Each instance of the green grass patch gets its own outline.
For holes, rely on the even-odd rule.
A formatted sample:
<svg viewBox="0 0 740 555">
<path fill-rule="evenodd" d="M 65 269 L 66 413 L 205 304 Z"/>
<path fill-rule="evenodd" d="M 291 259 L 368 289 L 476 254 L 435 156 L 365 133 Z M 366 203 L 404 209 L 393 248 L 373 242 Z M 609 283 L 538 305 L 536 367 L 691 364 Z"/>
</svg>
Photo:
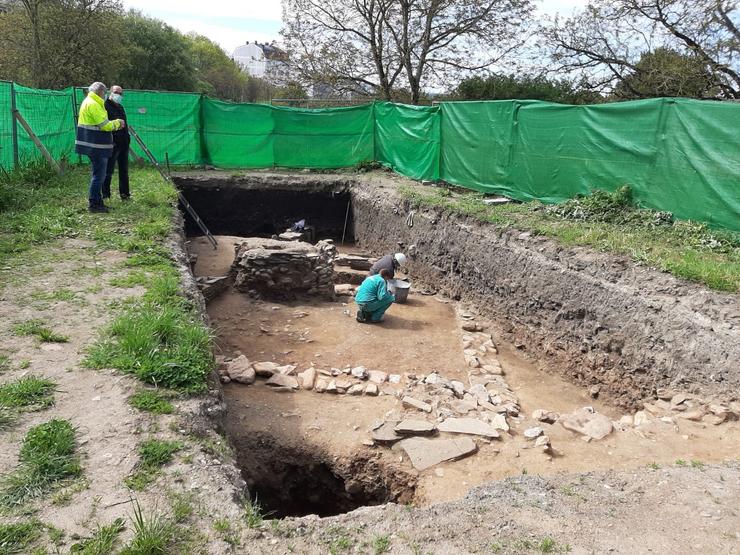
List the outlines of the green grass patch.
<svg viewBox="0 0 740 555">
<path fill-rule="evenodd" d="M 27 501 L 45 495 L 62 482 L 79 476 L 82 471 L 75 449 L 75 430 L 68 421 L 55 419 L 46 423 L 38 425 L 30 429 L 24 438 L 19 457 L 20 465 L 14 472 L 4 477 L 0 483 L 0 507 L 9 508 L 20 506 Z"/>
<path fill-rule="evenodd" d="M 63 288 L 52 292 L 44 291 L 37 291 L 31 294 L 31 298 L 38 301 L 57 302 L 63 301 L 66 302 L 71 302 L 77 300 L 77 293 L 71 290 Z"/>
<path fill-rule="evenodd" d="M 262 525 L 264 518 L 264 513 L 262 507 L 257 499 L 253 500 L 247 498 L 244 502 L 243 518 L 248 528 L 253 529 L 257 529 Z"/>
<path fill-rule="evenodd" d="M 168 441 L 156 439 L 150 439 L 140 443 L 138 448 L 139 460 L 134 471 L 130 476 L 126 478 L 125 483 L 129 488 L 137 491 L 141 491 L 154 481 L 159 470 L 173 459 L 175 453 L 183 448 L 182 442 Z"/>
<path fill-rule="evenodd" d="M 6 372 L 6 371 L 10 370 L 11 366 L 11 360 L 9 356 L 2 354 L 0 354 L 0 373 Z"/>
<path fill-rule="evenodd" d="M 576 198 L 561 204 L 548 206 L 538 202 L 516 203 L 489 206 L 483 203 L 484 195 L 461 188 L 435 188 L 419 186 L 402 186 L 400 192 L 414 207 L 425 206 L 464 215 L 483 222 L 554 238 L 562 244 L 572 246 L 587 246 L 599 251 L 615 253 L 628 256 L 633 260 L 714 289 L 733 292 L 740 291 L 740 233 L 710 229 L 706 225 L 694 222 L 674 220 L 672 214 L 639 208 L 632 200 L 629 189 L 624 187 L 612 193 L 597 190 L 590 195 Z"/>
<path fill-rule="evenodd" d="M 118 537 L 125 527 L 123 519 L 118 518 L 109 525 L 98 527 L 92 537 L 72 545 L 70 549 L 70 554 L 93 555 L 107 555 L 113 552 L 113 549 L 118 541 Z"/>
<path fill-rule="evenodd" d="M 110 280 L 110 285 L 122 288 L 132 288 L 138 286 L 145 286 L 151 279 L 148 274 L 142 271 L 132 271 L 125 275 L 116 277 Z"/>
<path fill-rule="evenodd" d="M 24 553 L 28 553 L 31 546 L 41 537 L 43 525 L 39 522 L 35 520 L 11 524 L 0 524 L 0 555 L 11 555 Z"/>
<path fill-rule="evenodd" d="M 30 410 L 37 410 L 53 405 L 53 394 L 56 386 L 53 381 L 43 378 L 32 376 L 28 376 L 0 386 L 0 407 Z"/>
<path fill-rule="evenodd" d="M 130 405 L 140 410 L 157 414 L 170 414 L 174 412 L 174 407 L 161 392 L 149 389 L 145 389 L 137 392 L 128 399 Z"/>
<path fill-rule="evenodd" d="M 164 515 L 155 512 L 150 515 L 145 514 L 137 501 L 134 507 L 133 526 L 134 536 L 119 554 L 122 555 L 165 555 L 173 552 L 173 548 L 177 542 L 178 534 L 178 527 Z"/>
<path fill-rule="evenodd" d="M 13 327 L 13 330 L 16 335 L 23 336 L 34 336 L 42 342 L 46 342 L 61 343 L 68 342 L 69 338 L 66 336 L 56 333 L 44 325 L 42 321 L 37 319 L 33 319 L 18 324 Z"/>
</svg>

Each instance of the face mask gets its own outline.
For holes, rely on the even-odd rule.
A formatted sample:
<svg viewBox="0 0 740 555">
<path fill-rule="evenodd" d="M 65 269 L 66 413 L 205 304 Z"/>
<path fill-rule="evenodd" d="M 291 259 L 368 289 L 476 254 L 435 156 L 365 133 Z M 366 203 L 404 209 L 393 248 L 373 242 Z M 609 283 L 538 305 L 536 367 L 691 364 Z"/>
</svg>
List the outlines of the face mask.
<svg viewBox="0 0 740 555">
<path fill-rule="evenodd" d="M 115 93 L 111 93 L 109 97 L 111 100 L 119 104 L 121 104 L 123 99 L 123 96 L 119 94 Z"/>
</svg>

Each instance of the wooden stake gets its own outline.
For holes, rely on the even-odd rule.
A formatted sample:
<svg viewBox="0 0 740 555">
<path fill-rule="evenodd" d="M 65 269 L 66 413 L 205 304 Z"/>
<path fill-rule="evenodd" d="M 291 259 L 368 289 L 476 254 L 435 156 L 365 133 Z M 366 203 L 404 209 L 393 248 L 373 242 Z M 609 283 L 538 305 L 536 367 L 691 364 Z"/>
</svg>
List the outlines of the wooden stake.
<svg viewBox="0 0 740 555">
<path fill-rule="evenodd" d="M 21 125 L 30 137 L 36 146 L 50 165 L 53 167 L 57 174 L 61 176 L 63 174 L 62 169 L 43 144 L 20 113 L 18 110 L 14 110 L 13 114 L 16 119 Z"/>
</svg>

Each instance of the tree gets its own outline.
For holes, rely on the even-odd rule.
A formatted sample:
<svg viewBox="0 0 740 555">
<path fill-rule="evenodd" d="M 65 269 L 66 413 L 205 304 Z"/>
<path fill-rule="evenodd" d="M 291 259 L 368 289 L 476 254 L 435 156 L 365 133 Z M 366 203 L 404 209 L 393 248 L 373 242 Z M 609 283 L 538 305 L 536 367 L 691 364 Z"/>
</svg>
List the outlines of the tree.
<svg viewBox="0 0 740 555">
<path fill-rule="evenodd" d="M 158 20 L 148 18 L 137 12 L 132 10 L 123 18 L 122 25 L 127 52 L 127 62 L 120 74 L 121 85 L 128 88 L 169 90 L 176 91 L 194 91 L 196 86 L 195 69 L 188 39 L 173 28 Z"/>
<path fill-rule="evenodd" d="M 424 86 L 431 82 L 440 84 L 455 76 L 488 67 L 499 61 L 524 40 L 521 32 L 532 9 L 531 0 L 285 0 L 283 4 L 284 38 L 291 57 L 290 64 L 300 79 L 310 84 L 323 84 L 342 90 L 363 94 L 376 92 L 388 100 L 392 99 L 394 89 L 410 88 L 412 103 L 418 104 Z"/>
<path fill-rule="evenodd" d="M 215 43 L 206 37 L 191 32 L 187 37 L 190 42 L 190 50 L 192 58 L 197 91 L 220 98 L 240 101 L 244 100 L 247 77 L 233 60 Z"/>
<path fill-rule="evenodd" d="M 660 48 L 652 52 L 643 53 L 639 60 L 635 65 L 635 69 L 622 78 L 615 86 L 614 95 L 619 98 L 662 97 L 691 97 L 700 98 L 716 96 L 718 92 L 713 80 L 713 76 L 703 61 L 695 55 L 686 55 L 667 48 Z"/>
<path fill-rule="evenodd" d="M 581 90 L 568 80 L 550 80 L 543 76 L 492 76 L 485 78 L 479 76 L 463 80 L 455 90 L 455 98 L 462 100 L 493 100 L 516 99 L 533 99 L 554 102 L 574 104 L 595 103 L 603 100 L 600 96 L 590 91 Z"/>
<path fill-rule="evenodd" d="M 712 81 L 704 91 L 718 91 L 718 96 L 726 98 L 740 98 L 740 35 L 737 2 L 733 0 L 594 0 L 585 9 L 574 17 L 564 21 L 556 20 L 542 30 L 558 70 L 572 72 L 588 80 L 596 90 L 615 91 L 616 83 L 621 83 L 619 92 L 635 98 L 654 95 L 645 87 L 646 72 L 654 74 L 657 61 L 664 62 L 681 71 L 690 71 L 695 77 L 699 64 L 705 68 Z M 654 53 L 653 60 L 648 59 L 638 66 L 644 53 Z M 667 50 L 686 57 L 679 60 L 674 57 L 671 63 Z"/>
<path fill-rule="evenodd" d="M 118 72 L 123 55 L 118 24 L 121 4 L 116 0 L 21 0 L 10 5 L 7 11 L 0 13 L 0 72 L 4 76 L 34 87 L 55 88 L 105 79 Z"/>
</svg>

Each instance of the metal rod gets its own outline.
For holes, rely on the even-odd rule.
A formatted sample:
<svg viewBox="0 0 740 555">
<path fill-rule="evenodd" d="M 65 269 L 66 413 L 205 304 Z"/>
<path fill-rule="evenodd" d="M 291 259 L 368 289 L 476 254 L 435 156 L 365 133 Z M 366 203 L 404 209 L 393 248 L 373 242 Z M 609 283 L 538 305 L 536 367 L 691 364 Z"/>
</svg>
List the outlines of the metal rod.
<svg viewBox="0 0 740 555">
<path fill-rule="evenodd" d="M 167 170 L 167 174 L 171 177 L 171 171 L 169 159 L 167 150 L 166 152 L 165 150 L 165 158 Z"/>
<path fill-rule="evenodd" d="M 177 192 L 179 201 L 190 215 L 205 235 L 215 250 L 218 248 L 218 243 L 198 215 L 194 209 L 186 199 L 182 193 L 174 184 L 170 176 L 166 174 L 162 167 L 132 126 L 128 126 L 129 131 L 139 145 L 142 150 L 159 172 L 163 179 L 171 184 Z"/>
<path fill-rule="evenodd" d="M 60 166 L 41 142 L 30 126 L 19 112 L 15 109 L 14 116 L 24 129 L 47 161 L 54 169 L 59 176 L 63 174 L 62 168 Z"/>
<path fill-rule="evenodd" d="M 345 241 L 346 231 L 348 222 L 349 210 L 350 212 L 351 197 L 347 205 L 344 223 L 344 226 L 342 235 L 341 244 L 344 245 Z"/>
</svg>

